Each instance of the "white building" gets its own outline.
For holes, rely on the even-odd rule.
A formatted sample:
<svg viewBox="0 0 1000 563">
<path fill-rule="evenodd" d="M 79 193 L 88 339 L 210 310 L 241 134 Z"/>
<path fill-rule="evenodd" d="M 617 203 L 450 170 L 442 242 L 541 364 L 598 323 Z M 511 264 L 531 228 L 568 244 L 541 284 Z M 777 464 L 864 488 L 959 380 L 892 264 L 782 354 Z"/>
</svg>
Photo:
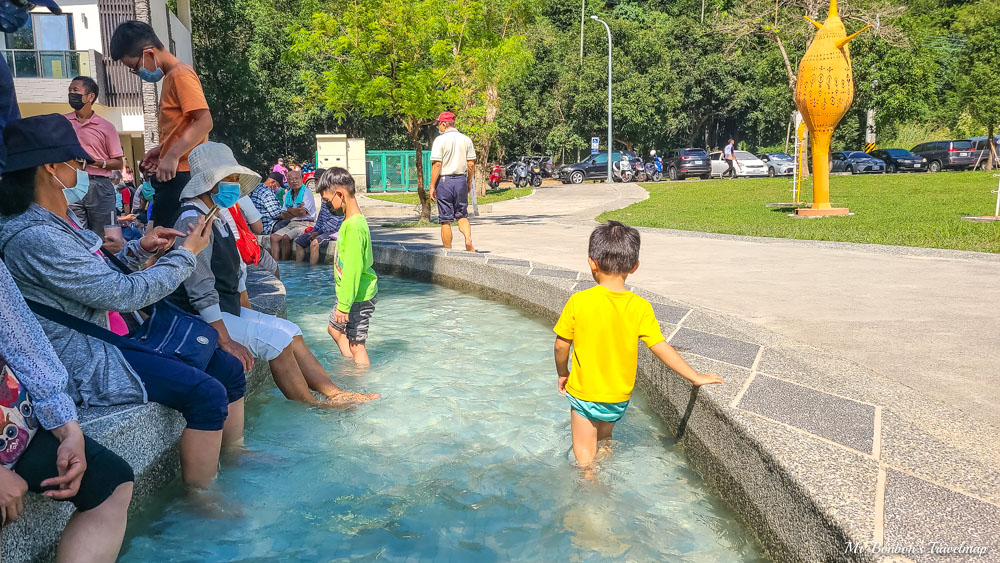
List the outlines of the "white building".
<svg viewBox="0 0 1000 563">
<path fill-rule="evenodd" d="M 191 39 L 190 0 L 176 0 L 176 13 L 167 6 L 166 0 L 60 0 L 63 15 L 54 15 L 44 8 L 35 8 L 26 27 L 13 34 L 0 33 L 0 49 L 12 71 L 19 108 L 23 117 L 72 111 L 67 101 L 68 87 L 73 76 L 84 75 L 94 78 L 101 88 L 95 111 L 115 125 L 121 138 L 126 160 L 135 169 L 146 148 L 157 144 L 157 105 L 159 85 L 144 84 L 121 63 L 112 61 L 108 53 L 111 38 L 117 25 L 128 20 L 138 20 L 150 23 L 165 46 L 182 61 L 193 66 L 193 53 Z"/>
</svg>

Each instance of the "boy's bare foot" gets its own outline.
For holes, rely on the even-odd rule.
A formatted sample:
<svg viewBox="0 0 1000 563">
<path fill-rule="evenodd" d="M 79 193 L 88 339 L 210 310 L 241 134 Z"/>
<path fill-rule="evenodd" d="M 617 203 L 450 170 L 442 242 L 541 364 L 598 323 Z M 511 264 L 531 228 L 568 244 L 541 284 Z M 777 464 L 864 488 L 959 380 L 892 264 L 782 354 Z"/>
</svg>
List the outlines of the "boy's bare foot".
<svg viewBox="0 0 1000 563">
<path fill-rule="evenodd" d="M 466 250 L 469 252 L 475 252 L 475 249 L 471 240 L 472 239 L 467 239 L 465 243 Z"/>
</svg>

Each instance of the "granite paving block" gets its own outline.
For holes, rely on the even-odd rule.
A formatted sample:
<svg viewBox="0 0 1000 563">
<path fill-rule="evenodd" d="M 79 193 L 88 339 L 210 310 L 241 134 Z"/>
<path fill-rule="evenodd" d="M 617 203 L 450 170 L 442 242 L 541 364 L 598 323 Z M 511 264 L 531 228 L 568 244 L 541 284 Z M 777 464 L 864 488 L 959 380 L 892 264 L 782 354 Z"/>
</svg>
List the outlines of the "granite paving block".
<svg viewBox="0 0 1000 563">
<path fill-rule="evenodd" d="M 875 407 L 815 390 L 765 375 L 758 375 L 751 384 L 739 403 L 739 407 L 783 423 L 788 424 L 856 450 L 871 454 L 873 445 Z"/>
<path fill-rule="evenodd" d="M 916 562 L 971 561 L 978 563 L 1000 563 L 1000 507 L 889 468 L 886 476 L 884 518 L 884 547 L 913 548 L 905 556 Z M 958 552 L 944 553 L 956 548 Z"/>
<path fill-rule="evenodd" d="M 650 301 L 658 321 L 676 324 L 680 322 L 690 310 L 687 308 L 661 303 Z"/>
<path fill-rule="evenodd" d="M 753 364 L 760 346 L 759 345 L 682 327 L 673 337 L 669 343 L 679 350 L 690 352 L 713 359 L 731 363 L 742 367 L 751 368 Z"/>
<path fill-rule="evenodd" d="M 505 265 L 512 266 L 531 267 L 531 263 L 525 260 L 502 258 L 489 258 L 488 263 L 490 265 Z"/>
<path fill-rule="evenodd" d="M 488 256 L 486 253 L 482 253 L 462 251 L 447 251 L 446 255 L 449 257 L 460 258 L 471 258 L 484 259 Z"/>
<path fill-rule="evenodd" d="M 574 280 L 578 278 L 578 272 L 567 270 L 552 269 L 538 268 L 534 268 L 529 275 L 534 276 L 540 276 Z"/>
</svg>

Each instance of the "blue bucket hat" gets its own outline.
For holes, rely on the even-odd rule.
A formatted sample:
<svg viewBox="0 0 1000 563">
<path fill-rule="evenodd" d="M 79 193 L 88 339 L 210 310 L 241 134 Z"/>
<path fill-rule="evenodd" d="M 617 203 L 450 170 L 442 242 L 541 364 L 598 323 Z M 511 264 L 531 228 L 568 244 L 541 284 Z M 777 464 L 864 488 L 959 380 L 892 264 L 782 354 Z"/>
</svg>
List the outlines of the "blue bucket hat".
<svg viewBox="0 0 1000 563">
<path fill-rule="evenodd" d="M 92 163 L 93 159 L 80 145 L 75 129 L 64 116 L 57 114 L 50 114 L 14 120 L 3 129 L 3 139 L 7 154 L 7 161 L 4 171 L 9 172 L 40 166 L 45 164 L 63 162 L 79 159 Z"/>
</svg>

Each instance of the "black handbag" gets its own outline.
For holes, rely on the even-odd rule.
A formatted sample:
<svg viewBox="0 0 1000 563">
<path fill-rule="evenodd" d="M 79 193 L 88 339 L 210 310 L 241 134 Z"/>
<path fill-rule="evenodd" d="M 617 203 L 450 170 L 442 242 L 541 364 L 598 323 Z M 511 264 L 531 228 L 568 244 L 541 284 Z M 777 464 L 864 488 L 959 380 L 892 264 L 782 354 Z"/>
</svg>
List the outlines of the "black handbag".
<svg viewBox="0 0 1000 563">
<path fill-rule="evenodd" d="M 51 321 L 92 337 L 105 341 L 119 348 L 133 349 L 175 358 L 194 368 L 204 371 L 218 346 L 218 333 L 215 328 L 195 315 L 190 314 L 164 299 L 141 310 L 149 316 L 135 328 L 131 329 L 127 337 L 116 334 L 100 326 L 43 304 L 25 299 L 33 312 Z M 105 257 L 121 271 L 127 274 L 132 271 L 114 255 L 102 249 Z"/>
</svg>

